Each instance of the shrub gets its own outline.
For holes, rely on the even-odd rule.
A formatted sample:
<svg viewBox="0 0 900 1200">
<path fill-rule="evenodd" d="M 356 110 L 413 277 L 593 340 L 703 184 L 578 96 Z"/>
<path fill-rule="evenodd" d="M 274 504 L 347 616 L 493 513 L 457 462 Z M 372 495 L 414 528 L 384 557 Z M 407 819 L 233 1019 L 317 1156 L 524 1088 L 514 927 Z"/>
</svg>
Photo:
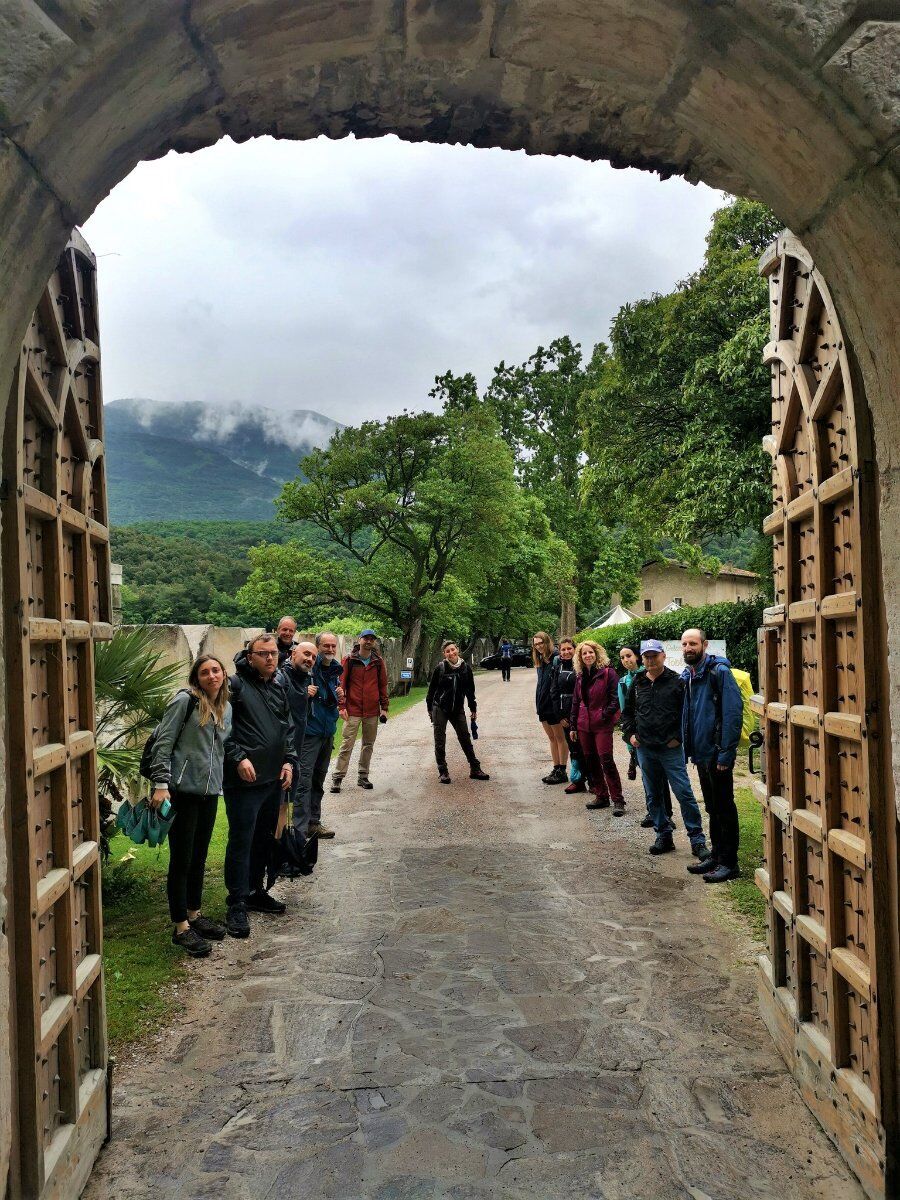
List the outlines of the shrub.
<svg viewBox="0 0 900 1200">
<path fill-rule="evenodd" d="M 602 629 L 581 631 L 576 637 L 576 642 L 590 638 L 603 645 L 613 662 L 617 664 L 619 649 L 625 645 L 637 645 L 643 638 L 657 638 L 661 640 L 678 640 L 685 629 L 693 627 L 702 628 L 709 639 L 723 639 L 726 644 L 728 657 L 732 666 L 749 672 L 755 683 L 757 679 L 757 630 L 763 623 L 763 612 L 767 602 L 762 596 L 750 600 L 681 608 L 673 612 L 657 615 Z"/>
</svg>

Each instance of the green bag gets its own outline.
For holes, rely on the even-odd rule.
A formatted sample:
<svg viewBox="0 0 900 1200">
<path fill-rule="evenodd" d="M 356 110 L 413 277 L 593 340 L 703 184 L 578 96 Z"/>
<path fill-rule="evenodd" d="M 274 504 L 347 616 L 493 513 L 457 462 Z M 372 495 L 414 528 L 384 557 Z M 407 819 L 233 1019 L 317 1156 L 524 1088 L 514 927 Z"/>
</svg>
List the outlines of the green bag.
<svg viewBox="0 0 900 1200">
<path fill-rule="evenodd" d="M 157 810 L 151 807 L 146 798 L 142 798 L 136 805 L 132 806 L 128 801 L 124 801 L 118 811 L 116 821 L 117 828 L 136 844 L 147 844 L 152 847 L 158 847 L 164 843 L 175 816 L 173 811 L 169 817 L 162 817 Z"/>
</svg>

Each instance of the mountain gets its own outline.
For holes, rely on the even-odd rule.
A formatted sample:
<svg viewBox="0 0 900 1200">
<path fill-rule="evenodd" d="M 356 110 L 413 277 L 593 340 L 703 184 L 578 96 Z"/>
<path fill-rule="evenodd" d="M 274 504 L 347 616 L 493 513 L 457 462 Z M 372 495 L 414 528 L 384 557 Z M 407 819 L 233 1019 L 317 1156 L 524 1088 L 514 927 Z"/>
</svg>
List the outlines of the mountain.
<svg viewBox="0 0 900 1200">
<path fill-rule="evenodd" d="M 144 520 L 272 520 L 275 514 L 273 503 L 284 482 L 299 475 L 299 461 L 317 447 L 324 447 L 341 425 L 310 409 L 278 412 L 264 407 L 122 399 L 104 405 L 104 421 L 111 525 L 122 525 Z"/>
</svg>

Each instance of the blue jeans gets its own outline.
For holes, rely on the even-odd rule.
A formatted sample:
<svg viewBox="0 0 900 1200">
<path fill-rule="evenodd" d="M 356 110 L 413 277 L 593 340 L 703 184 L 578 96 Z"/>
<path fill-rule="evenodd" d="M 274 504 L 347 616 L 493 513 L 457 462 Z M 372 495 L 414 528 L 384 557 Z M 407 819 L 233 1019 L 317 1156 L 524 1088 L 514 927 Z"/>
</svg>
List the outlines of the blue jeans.
<svg viewBox="0 0 900 1200">
<path fill-rule="evenodd" d="M 678 801 L 685 827 L 692 845 L 705 842 L 699 806 L 694 796 L 688 775 L 682 746 L 653 749 L 642 745 L 636 749 L 648 800 L 648 807 L 657 834 L 669 832 L 672 827 L 665 810 L 665 785 L 667 780 Z"/>
</svg>

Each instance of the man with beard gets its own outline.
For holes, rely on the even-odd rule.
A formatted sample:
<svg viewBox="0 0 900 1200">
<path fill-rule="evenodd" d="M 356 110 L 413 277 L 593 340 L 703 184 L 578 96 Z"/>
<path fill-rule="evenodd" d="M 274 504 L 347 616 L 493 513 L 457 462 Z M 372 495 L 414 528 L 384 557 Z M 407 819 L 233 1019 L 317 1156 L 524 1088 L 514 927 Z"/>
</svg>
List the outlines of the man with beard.
<svg viewBox="0 0 900 1200">
<path fill-rule="evenodd" d="M 702 875 L 707 883 L 721 883 L 738 877 L 739 820 L 734 797 L 733 770 L 742 726 L 743 700 L 727 659 L 709 654 L 707 637 L 701 629 L 693 628 L 685 631 L 681 639 L 683 657 L 686 665 L 681 677 L 685 684 L 682 729 L 685 755 L 696 764 L 703 797 L 709 820 L 711 856 L 687 867 L 689 872 Z"/>
<path fill-rule="evenodd" d="M 236 672 L 229 680 L 233 727 L 225 746 L 225 771 L 223 790 L 229 827 L 224 874 L 228 891 L 226 929 L 231 936 L 243 938 L 251 934 L 247 911 L 281 914 L 287 907 L 264 890 L 264 875 L 283 797 L 290 788 L 296 766 L 293 723 L 288 698 L 281 683 L 276 679 L 278 656 L 277 638 L 272 633 L 257 635 L 235 657 Z"/>
</svg>

